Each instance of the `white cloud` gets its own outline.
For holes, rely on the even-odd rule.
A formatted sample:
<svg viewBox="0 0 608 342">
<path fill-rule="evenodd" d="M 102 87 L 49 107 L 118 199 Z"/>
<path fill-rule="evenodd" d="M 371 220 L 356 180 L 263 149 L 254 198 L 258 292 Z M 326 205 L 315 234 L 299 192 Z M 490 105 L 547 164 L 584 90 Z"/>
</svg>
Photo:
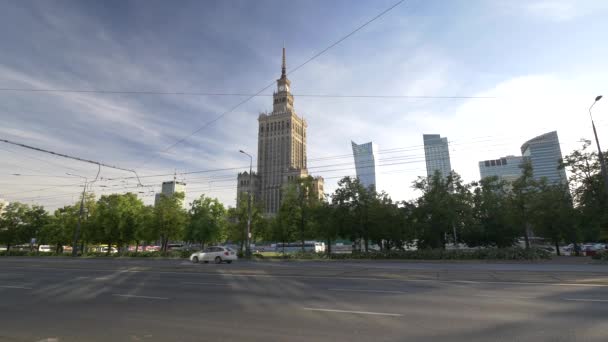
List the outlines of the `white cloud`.
<svg viewBox="0 0 608 342">
<path fill-rule="evenodd" d="M 512 14 L 517 15 L 521 13 L 535 18 L 539 18 L 556 22 L 564 22 L 571 21 L 598 11 L 603 11 L 608 9 L 608 5 L 605 1 L 585 0 L 536 0 L 530 1 L 527 0 L 523 1 L 514 1 L 502 2 L 500 5 Z"/>
</svg>

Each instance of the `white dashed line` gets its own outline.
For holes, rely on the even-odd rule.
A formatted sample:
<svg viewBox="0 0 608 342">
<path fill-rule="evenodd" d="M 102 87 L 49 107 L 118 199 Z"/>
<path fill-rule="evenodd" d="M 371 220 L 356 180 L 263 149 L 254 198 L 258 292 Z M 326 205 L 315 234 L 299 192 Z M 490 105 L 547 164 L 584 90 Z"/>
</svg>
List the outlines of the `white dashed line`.
<svg viewBox="0 0 608 342">
<path fill-rule="evenodd" d="M 167 300 L 170 298 L 164 297 L 145 296 L 134 295 L 126 294 L 113 294 L 113 296 L 122 297 L 132 298 L 151 299 L 163 300 Z"/>
<path fill-rule="evenodd" d="M 529 296 L 503 296 L 499 295 L 483 294 L 476 294 L 472 296 L 479 297 L 483 297 L 501 299 L 537 299 L 537 297 Z"/>
<path fill-rule="evenodd" d="M 33 289 L 31 287 L 21 286 L 5 285 L 0 285 L 0 288 L 18 289 L 24 289 L 29 290 Z"/>
<path fill-rule="evenodd" d="M 312 308 L 310 308 L 304 307 L 302 309 L 310 311 L 317 311 L 326 312 L 341 313 L 356 314 L 369 315 L 390 316 L 399 317 L 403 316 L 402 314 L 390 313 L 373 312 L 363 311 L 340 310 L 334 309 Z"/>
<path fill-rule="evenodd" d="M 608 302 L 608 299 L 595 299 L 577 298 L 563 298 L 563 300 L 570 301 L 590 302 Z"/>
<path fill-rule="evenodd" d="M 331 288 L 327 290 L 333 291 L 337 291 L 356 292 L 361 292 L 380 293 L 403 294 L 408 292 L 401 291 L 387 290 L 381 290 L 361 289 L 355 289 L 335 288 Z"/>
<path fill-rule="evenodd" d="M 204 282 L 203 282 L 183 282 L 180 284 L 187 285 L 210 285 L 225 286 L 229 286 L 229 284 L 225 283 Z"/>
</svg>

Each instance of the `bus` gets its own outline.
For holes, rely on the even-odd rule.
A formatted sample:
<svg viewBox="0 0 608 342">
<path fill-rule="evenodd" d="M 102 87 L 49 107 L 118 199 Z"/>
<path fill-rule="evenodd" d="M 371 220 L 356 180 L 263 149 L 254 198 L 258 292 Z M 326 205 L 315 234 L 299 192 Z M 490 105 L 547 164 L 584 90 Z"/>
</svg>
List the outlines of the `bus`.
<svg viewBox="0 0 608 342">
<path fill-rule="evenodd" d="M 275 252 L 283 252 L 287 253 L 302 252 L 302 242 L 291 242 L 289 243 L 277 243 L 275 247 Z M 324 242 L 309 241 L 305 241 L 304 246 L 304 252 L 313 252 L 317 253 L 321 252 L 325 252 L 325 246 Z"/>
</svg>

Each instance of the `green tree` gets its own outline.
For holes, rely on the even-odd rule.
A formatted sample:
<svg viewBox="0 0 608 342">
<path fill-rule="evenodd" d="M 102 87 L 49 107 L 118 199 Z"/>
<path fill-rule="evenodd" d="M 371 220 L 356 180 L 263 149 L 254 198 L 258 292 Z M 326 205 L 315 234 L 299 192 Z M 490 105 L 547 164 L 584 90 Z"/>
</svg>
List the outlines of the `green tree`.
<svg viewBox="0 0 608 342">
<path fill-rule="evenodd" d="M 469 246 L 495 246 L 501 248 L 512 246 L 520 235 L 519 227 L 513 224 L 509 217 L 508 196 L 509 187 L 506 181 L 501 180 L 497 177 L 486 177 L 480 181 L 474 191 L 472 208 L 473 222 L 465 227 L 462 234 L 463 241 Z"/>
<path fill-rule="evenodd" d="M 28 205 L 17 202 L 13 202 L 4 207 L 4 211 L 0 217 L 0 242 L 6 245 L 7 253 L 10 252 L 10 248 L 15 245 L 27 242 L 29 236 L 28 217 L 30 210 Z"/>
<path fill-rule="evenodd" d="M 39 235 L 39 245 L 46 244 L 55 246 L 55 253 L 63 253 L 63 246 L 71 243 L 74 231 L 76 227 L 79 213 L 79 207 L 69 205 L 58 209 L 50 216 L 48 221 L 41 229 Z"/>
<path fill-rule="evenodd" d="M 166 252 L 170 240 L 183 236 L 183 230 L 187 223 L 187 213 L 182 207 L 184 197 L 184 193 L 175 193 L 171 196 L 167 196 L 162 193 L 158 202 L 154 208 L 154 217 L 153 222 L 156 235 L 160 237 L 162 251 Z"/>
<path fill-rule="evenodd" d="M 30 241 L 30 250 L 33 250 L 34 246 L 32 238 L 36 238 L 37 239 L 42 229 L 49 221 L 49 215 L 47 211 L 42 206 L 34 205 L 27 211 L 25 220 L 26 224 L 24 233 L 26 238 Z"/>
<path fill-rule="evenodd" d="M 422 196 L 417 199 L 414 214 L 414 225 L 418 239 L 418 248 L 444 248 L 449 235 L 454 243 L 458 242 L 457 231 L 463 229 L 469 222 L 471 196 L 467 185 L 463 184 L 461 178 L 453 171 L 449 176 L 444 178 L 437 170 L 431 178 L 420 178 L 414 182 L 414 188 L 423 192 Z"/>
<path fill-rule="evenodd" d="M 145 224 L 144 215 L 145 206 L 142 201 L 138 198 L 136 194 L 128 193 L 120 196 L 119 209 L 119 218 L 120 216 L 118 246 L 120 251 L 124 245 L 127 245 L 132 242 L 137 240 L 137 233 L 142 230 L 142 226 Z"/>
<path fill-rule="evenodd" d="M 577 213 L 577 222 L 578 232 L 570 240 L 575 243 L 581 239 L 584 241 L 597 241 L 601 239 L 608 239 L 608 194 L 606 194 L 600 170 L 599 158 L 597 152 L 588 152 L 591 142 L 587 140 L 582 140 L 583 144 L 582 149 L 574 151 L 564 157 L 562 166 L 569 171 L 569 183 L 575 209 Z"/>
<path fill-rule="evenodd" d="M 353 179 L 347 176 L 342 179 L 338 182 L 338 187 L 335 191 L 332 197 L 332 202 L 339 207 L 338 212 L 340 225 L 345 229 L 345 236 L 349 236 L 354 243 L 354 250 L 360 250 L 362 240 L 367 253 L 369 246 L 371 227 L 371 221 L 369 215 L 371 203 L 376 195 L 374 188 L 366 189 L 357 178 Z"/>
<path fill-rule="evenodd" d="M 97 228 L 98 228 L 94 221 L 97 205 L 97 201 L 94 193 L 86 193 L 84 200 L 83 215 L 81 224 L 80 239 L 80 244 L 79 251 L 86 252 L 86 246 L 90 243 L 95 243 L 101 241 L 101 235 Z M 80 206 L 80 200 L 79 202 L 73 206 Z"/>
<path fill-rule="evenodd" d="M 142 208 L 139 216 L 140 222 L 137 227 L 135 231 L 134 235 L 136 246 L 135 252 L 137 253 L 139 251 L 140 245 L 148 243 L 158 238 L 157 237 L 154 227 L 154 207 L 149 205 Z"/>
<path fill-rule="evenodd" d="M 99 233 L 100 240 L 106 243 L 108 247 L 107 250 L 107 254 L 110 254 L 114 243 L 121 243 L 121 216 L 122 196 L 119 194 L 102 195 L 97 203 L 97 206 L 94 220 Z"/>
<path fill-rule="evenodd" d="M 189 212 L 190 220 L 185 232 L 185 239 L 191 241 L 199 243 L 202 250 L 207 243 L 225 240 L 226 232 L 226 210 L 219 200 L 215 198 L 210 198 L 203 195 L 192 202 Z"/>
<path fill-rule="evenodd" d="M 543 179 L 538 185 L 538 189 L 530 207 L 532 212 L 530 216 L 535 235 L 543 237 L 551 241 L 554 245 L 558 255 L 560 255 L 559 242 L 572 238 L 575 224 L 575 215 L 571 197 L 567 186 L 563 186 L 559 184 L 554 185 L 550 185 Z"/>
<path fill-rule="evenodd" d="M 323 201 L 319 204 L 311 209 L 312 228 L 314 236 L 323 240 L 326 245 L 326 254 L 331 257 L 332 251 L 331 247 L 334 242 L 341 234 L 341 225 L 339 221 L 338 209 L 335 205 L 331 204 L 326 201 Z"/>
<path fill-rule="evenodd" d="M 299 239 L 302 245 L 302 252 L 305 252 L 305 240 L 313 237 L 313 226 L 312 215 L 315 207 L 321 204 L 321 194 L 318 194 L 314 186 L 314 178 L 310 176 L 296 179 L 287 186 L 284 190 L 282 202 L 278 214 L 280 216 L 279 220 L 287 230 L 296 230 Z"/>
<path fill-rule="evenodd" d="M 239 205 L 235 208 L 228 208 L 227 212 L 226 235 L 226 240 L 239 244 L 239 249 L 243 254 L 245 240 L 248 215 L 247 203 L 247 199 L 243 196 L 240 201 Z M 258 238 L 266 237 L 273 234 L 268 234 L 269 229 L 266 220 L 262 214 L 262 208 L 259 203 L 252 203 L 251 212 L 252 217 L 251 224 L 251 231 L 253 239 Z"/>
<path fill-rule="evenodd" d="M 533 177 L 533 171 L 531 163 L 528 160 L 520 165 L 522 172 L 521 176 L 512 183 L 512 185 L 508 200 L 509 206 L 509 216 L 512 223 L 519 228 L 519 234 L 524 236 L 526 250 L 530 248 L 529 234 L 530 226 L 530 207 L 536 192 L 537 184 Z"/>
</svg>

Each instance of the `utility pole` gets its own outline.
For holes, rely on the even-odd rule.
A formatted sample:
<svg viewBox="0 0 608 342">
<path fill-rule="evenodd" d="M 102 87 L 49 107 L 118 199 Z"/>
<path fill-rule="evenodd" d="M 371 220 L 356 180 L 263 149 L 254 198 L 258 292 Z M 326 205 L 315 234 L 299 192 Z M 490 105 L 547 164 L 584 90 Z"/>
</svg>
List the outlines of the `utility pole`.
<svg viewBox="0 0 608 342">
<path fill-rule="evenodd" d="M 79 213 L 78 221 L 77 222 L 77 226 L 74 232 L 73 238 L 72 251 L 72 257 L 78 257 L 78 243 L 81 227 L 82 218 L 84 209 L 84 200 L 86 193 L 87 182 L 87 178 L 85 177 L 73 174 L 67 173 L 69 175 L 84 178 L 85 182 L 84 181 L 83 189 L 80 206 Z"/>
<path fill-rule="evenodd" d="M 591 111 L 593 107 L 598 101 L 602 99 L 603 95 L 598 95 L 593 103 L 589 109 L 589 113 L 591 120 L 595 139 L 598 151 L 598 155 L 600 163 L 601 171 L 604 180 L 605 196 L 608 196 L 608 173 L 606 169 L 606 165 L 600 145 Z"/>
<path fill-rule="evenodd" d="M 251 209 L 251 201 L 252 193 L 251 195 L 252 185 L 252 156 L 242 150 L 238 151 L 248 156 L 250 160 L 249 178 L 248 191 L 248 200 L 247 205 L 248 215 L 246 231 L 246 239 L 245 237 L 246 245 L 245 254 L 246 258 L 251 258 L 250 238 L 251 240 L 251 218 L 252 214 Z"/>
</svg>

